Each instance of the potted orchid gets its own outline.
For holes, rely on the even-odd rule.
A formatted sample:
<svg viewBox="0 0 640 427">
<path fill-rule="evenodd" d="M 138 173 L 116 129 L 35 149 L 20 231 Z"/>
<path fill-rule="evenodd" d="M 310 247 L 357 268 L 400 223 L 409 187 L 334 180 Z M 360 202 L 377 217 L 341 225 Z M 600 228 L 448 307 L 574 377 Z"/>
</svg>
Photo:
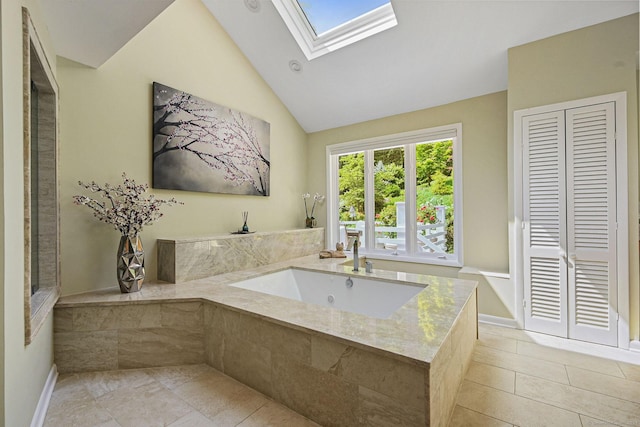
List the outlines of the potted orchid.
<svg viewBox="0 0 640 427">
<path fill-rule="evenodd" d="M 307 201 L 311 196 L 308 192 L 302 195 L 304 201 L 306 218 L 305 224 L 307 228 L 313 228 L 317 225 L 315 220 L 314 213 L 316 205 L 322 203 L 326 197 L 317 193 L 313 196 L 314 200 L 310 213 L 309 213 Z"/>
<path fill-rule="evenodd" d="M 122 234 L 117 255 L 117 268 L 118 282 L 122 292 L 130 292 L 139 291 L 144 280 L 145 275 L 144 264 L 144 251 L 139 234 L 145 225 L 150 225 L 164 215 L 159 211 L 162 205 L 173 205 L 182 203 L 173 198 L 169 199 L 159 199 L 152 195 L 147 198 L 143 197 L 148 188 L 148 184 L 140 185 L 122 173 L 124 184 L 113 186 L 107 183 L 103 186 L 97 184 L 93 181 L 89 183 L 77 182 L 80 186 L 94 193 L 100 194 L 102 200 L 83 195 L 73 195 L 73 202 L 78 205 L 85 205 L 92 209 L 95 217 L 100 221 L 111 225 Z"/>
</svg>

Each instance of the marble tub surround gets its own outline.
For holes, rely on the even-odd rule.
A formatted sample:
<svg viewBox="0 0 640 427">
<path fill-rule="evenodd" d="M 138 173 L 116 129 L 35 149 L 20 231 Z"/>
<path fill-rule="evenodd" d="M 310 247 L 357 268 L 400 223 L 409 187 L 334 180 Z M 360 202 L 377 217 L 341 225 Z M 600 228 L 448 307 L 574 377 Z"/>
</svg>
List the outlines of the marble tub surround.
<svg viewBox="0 0 640 427">
<path fill-rule="evenodd" d="M 232 234 L 200 238 L 174 239 L 158 239 L 158 279 L 172 283 L 178 283 L 270 264 L 307 255 L 316 254 L 324 248 L 324 228 L 265 232 L 236 235 Z"/>
<path fill-rule="evenodd" d="M 83 360 L 106 358 L 109 362 L 91 369 L 115 369 L 113 363 L 129 363 L 135 350 L 146 358 L 145 345 L 134 346 L 138 338 L 159 348 L 166 342 L 171 342 L 175 351 L 182 343 L 173 341 L 175 324 L 159 327 L 168 329 L 169 338 L 156 328 L 158 323 L 144 324 L 143 318 L 157 322 L 159 309 L 161 326 L 163 306 L 184 302 L 202 304 L 202 317 L 196 312 L 180 317 L 179 322 L 189 324 L 196 332 L 192 339 L 201 343 L 192 347 L 193 361 L 166 359 L 166 364 L 196 363 L 202 347 L 204 362 L 321 424 L 336 425 L 367 425 L 379 423 L 411 425 L 446 425 L 454 406 L 456 393 L 468 366 L 477 335 L 476 282 L 378 270 L 368 274 L 363 271 L 354 273 L 338 259 L 318 259 L 316 254 L 302 258 L 177 284 L 148 284 L 137 294 L 120 294 L 118 289 L 64 297 L 57 304 L 55 330 L 56 362 L 70 363 L 84 352 L 78 343 L 92 336 L 93 342 L 100 341 L 96 334 L 105 334 L 110 343 Z M 427 287 L 387 319 L 377 319 L 232 287 L 225 284 L 291 267 L 353 276 L 358 275 Z M 81 310 L 98 310 L 158 306 L 161 308 L 144 308 L 150 313 L 140 318 L 139 338 L 129 329 L 130 324 L 118 325 L 111 315 L 83 315 Z M 93 317 L 91 331 L 83 331 L 85 319 Z M 202 330 L 193 324 L 202 321 Z M 124 359 L 118 354 L 126 348 Z"/>
<path fill-rule="evenodd" d="M 203 302 L 186 302 L 92 306 L 79 306 L 66 308 L 56 307 L 54 314 L 54 359 L 59 373 L 66 373 L 178 365 L 204 363 L 203 328 Z"/>
</svg>

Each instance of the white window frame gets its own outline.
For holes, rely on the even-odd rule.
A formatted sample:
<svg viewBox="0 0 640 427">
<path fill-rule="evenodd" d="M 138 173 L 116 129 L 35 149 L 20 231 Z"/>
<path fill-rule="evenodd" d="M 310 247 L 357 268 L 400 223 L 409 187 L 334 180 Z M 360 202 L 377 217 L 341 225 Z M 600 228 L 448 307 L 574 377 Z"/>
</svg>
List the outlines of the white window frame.
<svg viewBox="0 0 640 427">
<path fill-rule="evenodd" d="M 334 51 L 393 27 L 397 25 L 397 20 L 394 12 L 391 3 L 384 5 L 323 33 L 317 35 L 296 0 L 272 0 L 273 4 L 285 23 L 294 38 L 309 61 L 313 59 Z"/>
<path fill-rule="evenodd" d="M 360 253 L 368 258 L 459 267 L 463 266 L 463 233 L 462 142 L 462 123 L 448 125 L 330 145 L 326 147 L 327 175 L 327 225 L 326 236 L 329 247 L 334 247 L 340 237 L 340 225 L 338 216 L 339 202 L 339 156 L 364 151 L 365 155 L 365 211 L 366 223 L 365 244 Z M 374 217 L 368 213 L 373 211 L 373 160 L 372 151 L 368 155 L 367 150 L 372 150 L 405 146 L 405 220 L 407 236 L 416 234 L 417 213 L 416 200 L 416 186 L 406 184 L 416 182 L 415 171 L 416 165 L 415 150 L 410 149 L 411 145 L 449 139 L 453 140 L 454 196 L 454 254 L 417 253 L 413 239 L 409 239 L 407 249 L 404 253 L 392 254 L 388 251 L 375 249 Z"/>
</svg>

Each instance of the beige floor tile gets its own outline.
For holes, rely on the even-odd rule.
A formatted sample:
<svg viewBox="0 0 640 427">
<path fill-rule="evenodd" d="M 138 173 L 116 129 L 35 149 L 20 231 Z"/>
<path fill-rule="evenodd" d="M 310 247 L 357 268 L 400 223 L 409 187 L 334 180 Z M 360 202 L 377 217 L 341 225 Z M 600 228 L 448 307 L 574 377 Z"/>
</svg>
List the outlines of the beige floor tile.
<svg viewBox="0 0 640 427">
<path fill-rule="evenodd" d="M 122 388 L 103 395 L 97 399 L 98 403 L 107 410 L 122 427 L 159 426 L 164 426 L 171 423 L 193 411 L 193 408 L 156 381 L 150 384 L 146 384 L 139 387 Z"/>
<path fill-rule="evenodd" d="M 204 415 L 197 411 L 193 411 L 183 417 L 168 425 L 168 427 L 218 427 L 218 425 Z"/>
<path fill-rule="evenodd" d="M 582 427 L 578 414 L 550 405 L 478 384 L 465 380 L 458 396 L 457 404 L 463 407 L 496 419 L 522 427 L 537 426 Z"/>
<path fill-rule="evenodd" d="M 145 370 L 149 375 L 169 389 L 172 390 L 187 382 L 191 381 L 204 374 L 205 373 L 216 370 L 204 364 L 199 364 L 197 365 L 185 365 L 165 367 L 155 368 L 150 368 Z"/>
<path fill-rule="evenodd" d="M 118 370 L 114 371 L 103 371 L 78 374 L 79 378 L 84 382 L 85 386 L 94 398 L 98 398 L 103 395 L 122 388 L 134 388 L 154 382 L 154 379 L 142 370 Z"/>
<path fill-rule="evenodd" d="M 472 361 L 470 366 L 466 374 L 465 379 L 504 391 L 514 393 L 515 387 L 515 373 L 514 371 L 478 362 Z"/>
<path fill-rule="evenodd" d="M 100 406 L 90 395 L 86 390 L 84 397 L 79 395 L 75 396 L 70 394 L 66 395 L 65 401 L 49 407 L 45 418 L 44 427 L 71 427 L 75 426 L 82 427 L 89 427 L 100 426 L 114 420 L 109 412 Z"/>
<path fill-rule="evenodd" d="M 590 370 L 617 377 L 625 378 L 618 364 L 614 361 L 597 357 L 544 346 L 538 344 L 525 342 L 518 342 L 518 354 L 524 355 L 544 360 L 551 361 Z"/>
<path fill-rule="evenodd" d="M 271 401 L 266 404 L 238 425 L 238 427 L 319 427 L 319 425 L 281 405 Z"/>
<path fill-rule="evenodd" d="M 586 415 L 581 414 L 580 417 L 582 424 L 583 427 L 621 427 L 617 424 L 614 424 L 608 421 L 605 421 L 586 416 Z"/>
<path fill-rule="evenodd" d="M 485 346 L 508 352 L 515 353 L 517 352 L 517 339 L 508 338 L 485 331 L 481 331 L 477 343 L 479 345 Z"/>
<path fill-rule="evenodd" d="M 571 366 L 567 366 L 567 372 L 569 376 L 570 384 L 575 387 L 634 402 L 640 403 L 640 386 L 637 382 L 607 375 Z"/>
<path fill-rule="evenodd" d="M 565 368 L 562 364 L 531 357 L 502 351 L 482 346 L 476 346 L 473 356 L 473 361 L 531 375 L 535 375 L 547 379 L 565 384 L 569 384 Z"/>
<path fill-rule="evenodd" d="M 622 371 L 626 379 L 633 381 L 640 382 L 640 365 L 634 365 L 622 362 L 618 362 L 618 365 Z"/>
<path fill-rule="evenodd" d="M 479 333 L 480 337 L 483 333 L 489 333 L 500 336 L 505 338 L 517 340 L 522 341 L 533 342 L 533 340 L 526 331 L 518 329 L 504 327 L 482 323 L 479 323 Z"/>
<path fill-rule="evenodd" d="M 565 385 L 522 374 L 516 374 L 516 395 L 570 410 L 592 417 L 624 425 L 637 425 L 640 418 L 640 404 Z"/>
<path fill-rule="evenodd" d="M 262 406 L 268 402 L 265 396 L 238 382 L 216 371 L 211 371 L 200 376 L 195 380 L 185 383 L 173 391 L 197 410 L 220 426 L 233 426 L 241 422 Z"/>
<path fill-rule="evenodd" d="M 501 421 L 458 405 L 456 405 L 448 427 L 512 427 L 512 424 Z"/>
</svg>

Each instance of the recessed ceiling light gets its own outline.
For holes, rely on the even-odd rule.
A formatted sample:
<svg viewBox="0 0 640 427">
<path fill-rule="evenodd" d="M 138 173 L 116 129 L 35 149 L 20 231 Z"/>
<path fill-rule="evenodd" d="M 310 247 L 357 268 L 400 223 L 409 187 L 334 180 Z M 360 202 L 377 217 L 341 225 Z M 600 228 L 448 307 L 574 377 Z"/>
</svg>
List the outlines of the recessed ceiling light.
<svg viewBox="0 0 640 427">
<path fill-rule="evenodd" d="M 250 11 L 255 12 L 259 12 L 261 7 L 260 2 L 259 0 L 244 0 L 245 5 Z"/>
<path fill-rule="evenodd" d="M 295 60 L 291 60 L 289 63 L 289 67 L 293 72 L 297 73 L 301 73 L 303 68 L 301 63 L 299 61 Z"/>
</svg>

